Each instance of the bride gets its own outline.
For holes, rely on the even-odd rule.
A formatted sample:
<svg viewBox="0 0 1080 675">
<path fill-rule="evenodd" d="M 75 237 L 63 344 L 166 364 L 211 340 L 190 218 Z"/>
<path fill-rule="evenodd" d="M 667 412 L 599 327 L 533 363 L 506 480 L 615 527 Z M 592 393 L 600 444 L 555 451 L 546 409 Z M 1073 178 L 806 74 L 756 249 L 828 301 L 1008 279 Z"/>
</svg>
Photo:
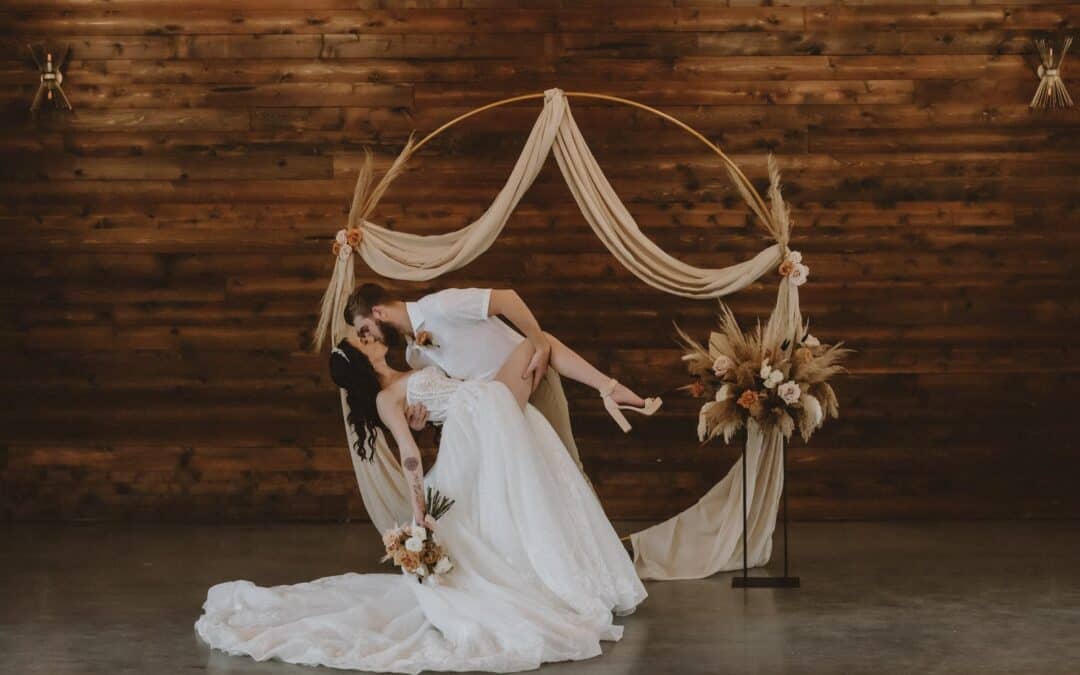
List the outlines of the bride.
<svg viewBox="0 0 1080 675">
<path fill-rule="evenodd" d="M 454 569 L 437 579 L 386 573 L 347 573 L 291 585 L 261 587 L 242 579 L 212 586 L 195 627 L 199 636 L 213 648 L 262 660 L 274 658 L 293 663 L 385 672 L 417 673 L 424 670 L 509 672 L 535 669 L 543 662 L 586 659 L 601 654 L 600 640 L 620 640 L 624 627 L 614 623 L 612 614 L 629 615 L 648 594 L 594 493 L 549 422 L 528 400 L 533 383 L 520 377 L 533 355 L 533 344 L 523 340 L 504 363 L 495 381 L 455 381 L 433 366 L 406 372 L 395 370 L 386 361 L 387 345 L 375 336 L 353 334 L 339 342 L 330 355 L 331 376 L 347 393 L 351 409 L 349 420 L 362 440 L 358 452 L 367 460 L 372 456 L 377 428 L 394 436 L 409 485 L 414 522 L 428 525 L 453 561 Z M 640 399 L 550 335 L 552 364 L 561 374 L 599 389 L 609 411 L 617 418 L 619 406 L 651 415 L 660 405 L 659 399 Z M 437 460 L 426 475 L 405 414 L 406 405 L 424 404 L 430 420 L 443 425 Z M 456 501 L 436 523 L 425 510 L 424 489 L 429 487 Z"/>
</svg>

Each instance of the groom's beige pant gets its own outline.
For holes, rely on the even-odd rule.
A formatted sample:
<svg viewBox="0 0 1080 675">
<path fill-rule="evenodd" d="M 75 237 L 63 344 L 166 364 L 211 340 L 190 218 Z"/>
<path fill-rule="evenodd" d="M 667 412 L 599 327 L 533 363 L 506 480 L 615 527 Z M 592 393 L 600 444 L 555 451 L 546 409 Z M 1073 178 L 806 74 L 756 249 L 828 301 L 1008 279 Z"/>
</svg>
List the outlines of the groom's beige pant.
<svg viewBox="0 0 1080 675">
<path fill-rule="evenodd" d="M 542 413 L 555 430 L 565 446 L 568 452 L 591 487 L 593 486 L 583 468 L 571 426 L 568 404 L 561 382 L 559 374 L 552 368 L 548 368 L 546 375 L 541 381 L 530 397 L 529 402 Z"/>
</svg>

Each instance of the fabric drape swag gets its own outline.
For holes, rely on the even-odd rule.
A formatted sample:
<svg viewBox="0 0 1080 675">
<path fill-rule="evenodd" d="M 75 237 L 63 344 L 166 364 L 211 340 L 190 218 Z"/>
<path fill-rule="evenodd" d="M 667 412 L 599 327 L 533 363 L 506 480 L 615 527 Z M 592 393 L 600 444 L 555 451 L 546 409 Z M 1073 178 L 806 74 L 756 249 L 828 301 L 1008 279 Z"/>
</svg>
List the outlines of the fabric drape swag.
<svg viewBox="0 0 1080 675">
<path fill-rule="evenodd" d="M 494 244 L 513 211 L 538 174 L 552 148 L 559 167 L 587 223 L 616 259 L 642 281 L 663 292 L 690 298 L 709 299 L 732 295 L 778 267 L 787 253 L 791 222 L 779 191 L 779 173 L 769 157 L 771 183 L 768 207 L 749 181 L 726 156 L 720 155 L 742 196 L 774 242 L 748 261 L 717 269 L 695 267 L 672 257 L 647 238 L 610 185 L 575 123 L 564 91 L 555 88 L 544 91 L 544 105 L 506 182 L 484 213 L 469 225 L 449 233 L 425 236 L 387 229 L 360 217 L 355 220 L 363 235 L 356 253 L 376 274 L 406 281 L 427 281 L 467 265 Z M 636 567 L 642 579 L 682 579 L 703 577 L 742 565 L 742 484 L 740 459 L 723 479 L 690 508 L 657 525 L 632 534 Z M 782 435 L 751 423 L 747 430 L 746 449 L 749 503 L 748 556 L 751 566 L 765 565 L 771 554 L 771 540 L 784 477 L 781 463 Z M 379 531 L 409 520 L 410 511 L 404 475 L 380 431 L 373 462 L 361 461 L 353 451 L 358 436 L 346 420 L 350 452 L 365 507 Z M 338 256 L 315 338 L 319 346 L 328 335 L 335 342 L 344 337 L 345 325 L 340 310 L 355 284 L 353 255 Z M 781 279 L 775 307 L 765 327 L 765 342 L 777 348 L 801 326 L 797 286 L 786 276 Z M 353 201 L 363 203 L 364 216 L 370 213 L 378 196 L 412 153 L 411 139 L 373 195 L 369 192 L 370 175 L 361 175 Z M 347 419 L 348 406 L 342 394 L 342 410 Z"/>
</svg>

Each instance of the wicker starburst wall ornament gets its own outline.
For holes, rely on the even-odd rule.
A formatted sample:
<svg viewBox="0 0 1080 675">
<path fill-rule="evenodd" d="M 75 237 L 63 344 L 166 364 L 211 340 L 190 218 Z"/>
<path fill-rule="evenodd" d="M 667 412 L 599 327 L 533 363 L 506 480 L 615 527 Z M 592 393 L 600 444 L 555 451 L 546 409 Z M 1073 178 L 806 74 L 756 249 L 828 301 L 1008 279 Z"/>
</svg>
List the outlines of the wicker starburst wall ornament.
<svg viewBox="0 0 1080 675">
<path fill-rule="evenodd" d="M 1034 41 L 1041 58 L 1041 63 L 1038 67 L 1037 71 L 1040 81 L 1038 88 L 1030 104 L 1030 108 L 1039 109 L 1068 108 L 1073 106 L 1073 102 L 1066 88 L 1061 75 L 1061 67 L 1065 56 L 1072 42 L 1072 37 L 1066 37 L 1063 42 L 1061 48 L 1055 50 L 1048 39 L 1038 39 Z"/>
<path fill-rule="evenodd" d="M 68 59 L 70 52 L 70 47 L 66 48 L 58 61 L 54 62 L 52 52 L 46 50 L 44 63 L 38 56 L 32 45 L 27 45 L 32 57 L 40 72 L 40 83 L 30 108 L 31 112 L 35 114 L 39 111 L 44 101 L 55 102 L 64 108 L 70 111 L 72 107 L 62 88 L 64 76 L 62 70 Z"/>
</svg>

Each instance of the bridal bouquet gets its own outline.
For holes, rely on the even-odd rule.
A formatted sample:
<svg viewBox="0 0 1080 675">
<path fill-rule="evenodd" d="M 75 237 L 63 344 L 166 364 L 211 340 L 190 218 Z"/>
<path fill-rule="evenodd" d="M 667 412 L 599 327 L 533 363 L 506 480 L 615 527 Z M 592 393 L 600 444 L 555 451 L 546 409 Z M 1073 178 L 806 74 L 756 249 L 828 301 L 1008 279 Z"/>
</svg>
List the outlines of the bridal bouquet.
<svg viewBox="0 0 1080 675">
<path fill-rule="evenodd" d="M 721 304 L 720 331 L 711 333 L 707 350 L 676 326 L 681 341 L 687 349 L 683 357 L 696 381 L 682 388 L 696 396 L 710 398 L 700 409 L 698 420 L 698 436 L 702 443 L 722 435 L 726 444 L 752 418 L 763 427 L 775 426 L 788 440 L 797 426 L 804 441 L 829 417 L 838 418 L 838 401 L 828 379 L 845 370 L 840 363 L 851 350 L 842 347 L 842 343 L 824 345 L 800 326 L 793 339 L 776 346 L 764 346 L 761 325 L 744 335 L 727 305 Z"/>
<path fill-rule="evenodd" d="M 421 581 L 425 578 L 437 580 L 452 570 L 453 564 L 443 547 L 437 541 L 433 531 L 419 524 L 414 523 L 410 525 L 397 526 L 383 533 L 383 541 L 386 553 L 381 562 L 392 560 L 394 564 Z M 454 504 L 453 500 L 449 500 L 429 487 L 425 499 L 427 513 L 437 520 Z"/>
</svg>

